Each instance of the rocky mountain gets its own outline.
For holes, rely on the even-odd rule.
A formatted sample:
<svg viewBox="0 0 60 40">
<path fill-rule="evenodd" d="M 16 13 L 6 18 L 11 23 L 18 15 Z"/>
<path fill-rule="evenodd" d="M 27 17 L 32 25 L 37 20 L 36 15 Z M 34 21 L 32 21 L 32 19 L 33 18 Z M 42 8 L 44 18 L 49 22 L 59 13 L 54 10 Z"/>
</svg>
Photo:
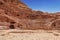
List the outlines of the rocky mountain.
<svg viewBox="0 0 60 40">
<path fill-rule="evenodd" d="M 20 1 L 22 0 L 18 1 L 20 0 L 0 0 L 0 29 L 19 29 L 23 30 L 21 29 L 25 30 L 29 29 L 30 30 L 36 30 L 43 29 L 47 30 L 50 29 L 48 30 L 53 29 L 60 29 L 60 12 L 54 13 L 50 13 L 50 14 L 47 12 L 37 11 L 33 10 L 27 6 L 27 5 L 22 2 Z"/>
</svg>

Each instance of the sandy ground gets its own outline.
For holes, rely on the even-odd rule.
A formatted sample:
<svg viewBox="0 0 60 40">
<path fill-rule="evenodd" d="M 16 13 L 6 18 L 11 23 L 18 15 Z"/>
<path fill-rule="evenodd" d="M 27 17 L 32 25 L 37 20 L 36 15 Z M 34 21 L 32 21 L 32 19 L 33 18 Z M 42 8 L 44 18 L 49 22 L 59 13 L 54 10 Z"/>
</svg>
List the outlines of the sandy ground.
<svg viewBox="0 0 60 40">
<path fill-rule="evenodd" d="M 0 30 L 0 40 L 60 40 L 60 32 L 57 30 L 51 30 L 53 31 L 49 30 L 48 31 L 42 30 Z"/>
</svg>

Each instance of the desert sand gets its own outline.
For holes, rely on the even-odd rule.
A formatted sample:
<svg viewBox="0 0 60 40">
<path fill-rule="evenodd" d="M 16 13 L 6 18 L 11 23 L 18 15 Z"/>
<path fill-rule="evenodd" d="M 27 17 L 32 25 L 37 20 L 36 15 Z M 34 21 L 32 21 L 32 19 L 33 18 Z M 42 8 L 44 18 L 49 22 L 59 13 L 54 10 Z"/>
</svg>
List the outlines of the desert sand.
<svg viewBox="0 0 60 40">
<path fill-rule="evenodd" d="M 0 40 L 60 40 L 60 34 L 59 30 L 22 30 L 12 29 L 14 30 L 11 29 L 9 30 L 0 30 Z"/>
</svg>

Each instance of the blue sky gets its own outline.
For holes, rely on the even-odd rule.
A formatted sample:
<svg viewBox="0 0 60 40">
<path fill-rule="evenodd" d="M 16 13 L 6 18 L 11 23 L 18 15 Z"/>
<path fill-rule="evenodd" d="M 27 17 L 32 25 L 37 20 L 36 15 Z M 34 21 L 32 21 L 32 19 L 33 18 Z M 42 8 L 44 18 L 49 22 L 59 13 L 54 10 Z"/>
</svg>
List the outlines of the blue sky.
<svg viewBox="0 0 60 40">
<path fill-rule="evenodd" d="M 34 10 L 40 10 L 46 12 L 60 12 L 60 0 L 20 0 L 23 2 L 30 8 L 32 8 Z"/>
</svg>

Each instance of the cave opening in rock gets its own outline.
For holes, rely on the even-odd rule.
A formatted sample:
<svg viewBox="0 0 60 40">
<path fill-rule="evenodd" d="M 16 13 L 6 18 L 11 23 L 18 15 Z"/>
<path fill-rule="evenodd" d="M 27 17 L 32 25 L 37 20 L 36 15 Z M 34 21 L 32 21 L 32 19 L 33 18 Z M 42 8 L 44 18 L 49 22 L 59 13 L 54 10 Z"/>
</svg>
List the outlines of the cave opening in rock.
<svg viewBox="0 0 60 40">
<path fill-rule="evenodd" d="M 15 29 L 14 25 L 10 25 L 9 28 L 11 29 Z"/>
<path fill-rule="evenodd" d="M 10 24 L 9 28 L 11 29 L 15 29 L 14 24 L 16 23 L 14 22 L 10 22 Z"/>
</svg>

